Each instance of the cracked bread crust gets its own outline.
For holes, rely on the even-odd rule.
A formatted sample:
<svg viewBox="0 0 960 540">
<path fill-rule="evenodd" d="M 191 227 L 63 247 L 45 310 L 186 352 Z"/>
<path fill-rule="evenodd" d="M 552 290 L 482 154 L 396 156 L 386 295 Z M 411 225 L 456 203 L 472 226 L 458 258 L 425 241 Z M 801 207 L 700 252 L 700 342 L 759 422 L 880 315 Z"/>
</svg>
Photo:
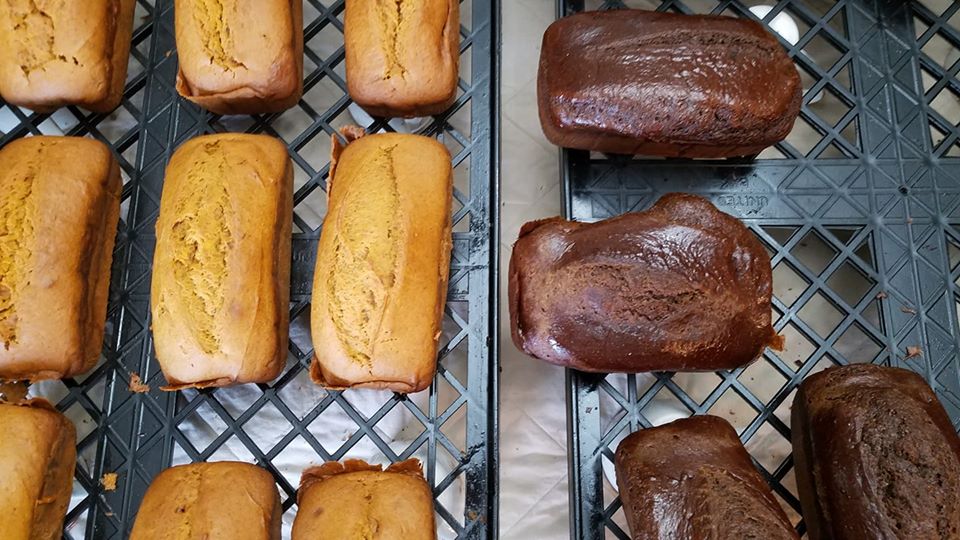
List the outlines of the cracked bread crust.
<svg viewBox="0 0 960 540">
<path fill-rule="evenodd" d="M 56 540 L 61 538 L 63 522 L 71 496 L 74 470 L 76 461 L 76 431 L 74 425 L 43 398 L 11 403 L 0 402 L 0 496 L 0 507 L 5 513 L 0 521 L 0 538 L 7 540 Z"/>
<path fill-rule="evenodd" d="M 0 380 L 36 380 L 66 378 L 86 372 L 96 364 L 102 348 L 111 265 L 120 207 L 121 180 L 119 166 L 108 148 L 96 140 L 74 137 L 30 137 L 13 141 L 0 151 L 0 192 L 8 194 L 0 208 Z"/>
<path fill-rule="evenodd" d="M 695 416 L 633 433 L 623 440 L 616 450 L 615 461 L 616 474 L 624 511 L 632 538 L 675 540 L 732 539 L 797 540 L 798 536 L 770 489 L 751 461 L 734 428 L 727 421 L 715 416 Z"/>
<path fill-rule="evenodd" d="M 358 138 L 344 147 L 334 142 L 335 173 L 328 182 L 329 200 L 316 259 L 311 310 L 311 325 L 315 354 L 311 369 L 312 380 L 328 388 L 367 387 L 384 388 L 406 393 L 422 390 L 432 382 L 448 282 L 451 242 L 452 169 L 448 150 L 436 140 L 418 135 L 380 134 Z M 350 132 L 348 140 L 358 135 Z"/>
<path fill-rule="evenodd" d="M 459 63 L 459 2 L 455 0 L 346 0 L 344 24 L 347 81 L 350 97 L 368 112 L 376 116 L 412 117 L 439 114 L 448 108 L 456 98 Z"/>
<path fill-rule="evenodd" d="M 436 540 L 436 530 L 432 491 L 423 476 L 421 463 L 414 458 L 390 465 L 385 471 L 380 465 L 371 465 L 361 460 L 346 460 L 342 462 L 329 462 L 304 470 L 297 496 L 299 510 L 292 531 L 292 540 L 307 540 L 317 538 L 329 538 L 395 540 Z"/>
<path fill-rule="evenodd" d="M 167 168 L 156 229 L 157 237 L 151 293 L 152 322 L 155 352 L 169 384 L 164 390 L 271 381 L 284 367 L 287 351 L 292 213 L 292 164 L 282 143 L 267 135 L 223 134 L 195 137 L 176 150 Z"/>
<path fill-rule="evenodd" d="M 176 87 L 181 96 L 212 112 L 219 114 L 253 114 L 279 112 L 294 106 L 300 99 L 303 89 L 303 41 L 302 2 L 298 0 L 175 0 L 175 28 L 179 66 Z"/>
<path fill-rule="evenodd" d="M 237 462 L 215 462 L 211 463 L 195 463 L 168 468 L 160 473 L 151 483 L 139 509 L 130 540 L 187 540 L 203 538 L 241 540 L 280 540 L 282 511 L 279 494 L 272 476 L 267 470 L 252 464 Z"/>
<path fill-rule="evenodd" d="M 960 441 L 945 410 L 922 377 L 910 370 L 863 364 L 828 369 L 806 378 L 800 386 L 792 406 L 791 428 L 798 492 L 810 540 L 828 539 L 845 540 L 868 538 L 898 539 L 960 538 L 960 506 L 956 503 L 960 488 Z"/>
<path fill-rule="evenodd" d="M 119 106 L 125 82 L 136 0 L 90 0 L 82 2 L 52 2 L 48 0 L 1 0 L 0 5 L 0 93 L 7 102 L 39 112 L 50 112 L 65 105 L 75 105 L 100 113 L 109 112 Z"/>
</svg>

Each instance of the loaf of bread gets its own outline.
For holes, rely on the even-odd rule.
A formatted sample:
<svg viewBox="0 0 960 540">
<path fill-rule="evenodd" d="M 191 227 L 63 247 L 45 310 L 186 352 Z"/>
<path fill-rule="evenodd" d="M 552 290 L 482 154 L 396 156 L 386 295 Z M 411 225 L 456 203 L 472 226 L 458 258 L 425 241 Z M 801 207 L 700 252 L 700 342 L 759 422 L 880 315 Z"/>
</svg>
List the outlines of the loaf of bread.
<svg viewBox="0 0 960 540">
<path fill-rule="evenodd" d="M 793 403 L 791 425 L 794 461 L 798 491 L 810 540 L 848 540 L 868 538 L 901 539 L 960 539 L 960 440 L 947 414 L 931 389 L 919 375 L 907 370 L 869 365 L 852 365 L 826 370 L 809 377 L 800 386 Z"/>
<path fill-rule="evenodd" d="M 542 43 L 538 83 L 538 100 L 542 128 L 547 138 L 558 146 L 612 153 L 711 158 L 754 155 L 789 135 L 801 105 L 801 82 L 796 67 L 774 37 L 756 22 L 722 16 L 673 14 L 638 10 L 588 11 L 557 20 L 546 30 Z"/>
<path fill-rule="evenodd" d="M 120 208 L 121 177 L 118 165 L 107 146 L 92 139 L 73 137 L 37 137 L 14 140 L 0 151 L 0 277 L 0 380 L 35 380 L 70 377 L 87 371 L 96 364 L 102 348 L 112 256 Z"/>
<path fill-rule="evenodd" d="M 379 465 L 373 466 L 359 460 L 347 460 L 343 463 L 331 462 L 304 470 L 297 496 L 298 512 L 292 529 L 292 540 L 337 539 L 417 540 L 436 540 L 436 534 L 432 490 L 423 477 L 421 465 L 418 460 L 412 459 L 391 465 L 384 472 Z"/>
<path fill-rule="evenodd" d="M 768 345 L 778 346 L 780 341 L 771 325 L 772 274 L 768 254 L 756 237 L 738 220 L 722 212 L 705 199 L 694 195 L 668 194 L 646 212 L 632 213 L 592 224 L 577 223 L 555 218 L 525 224 L 514 247 L 509 270 L 509 304 L 513 339 L 518 348 L 540 360 L 584 371 L 603 372 L 685 371 L 733 369 L 754 361 Z"/>
<path fill-rule="evenodd" d="M 344 30 L 347 83 L 350 97 L 368 112 L 376 116 L 397 116 L 408 117 L 440 114 L 455 101 L 459 74 L 459 0 L 454 0 L 346 0 Z"/>
<path fill-rule="evenodd" d="M 179 66 L 176 87 L 181 96 L 212 112 L 219 114 L 251 114 L 279 112 L 294 106 L 300 99 L 303 89 L 303 47 L 302 0 L 175 0 L 175 30 Z"/>
<path fill-rule="evenodd" d="M 331 388 L 363 386 L 390 389 L 399 392 L 416 392 L 430 385 L 436 369 L 436 357 L 446 295 L 452 239 L 451 232 L 452 167 L 447 149 L 436 140 L 416 135 L 380 134 L 359 138 L 344 148 L 335 140 L 328 184 L 329 200 L 316 259 L 311 311 L 312 339 L 316 351 L 310 374 L 315 382 Z"/>
<path fill-rule="evenodd" d="M 34 399 L 13 404 L 0 402 L 0 508 L 4 512 L 0 522 L 0 538 L 7 540 L 59 540 L 71 495 L 76 456 L 76 431 L 74 425 L 49 403 L 42 399 Z"/>
<path fill-rule="evenodd" d="M 156 229 L 157 240 L 154 258 L 151 295 L 153 336 L 156 355 L 169 384 L 165 390 L 270 381 L 282 371 L 287 357 L 292 214 L 292 165 L 283 144 L 268 135 L 220 134 L 193 138 L 176 150 L 167 168 Z"/>
<path fill-rule="evenodd" d="M 228 540 L 280 540 L 282 511 L 280 497 L 272 475 L 264 469 L 252 464 L 237 462 L 215 462 L 211 463 L 195 463 L 168 468 L 159 474 L 150 485 L 139 508 L 130 540 L 189 540 L 193 539 Z"/>
<path fill-rule="evenodd" d="M 619 444 L 615 457 L 616 476 L 624 511 L 632 538 L 682 540 L 731 539 L 800 540 L 767 484 L 753 465 L 734 428 L 723 419 L 713 416 L 696 416 L 631 434 Z"/>
<path fill-rule="evenodd" d="M 39 112 L 49 112 L 66 105 L 76 105 L 95 112 L 109 112 L 120 104 L 125 82 L 136 0 L 93 0 L 57 2 L 30 0 L 10 0 L 0 3 L 0 95 L 9 103 Z"/>
</svg>

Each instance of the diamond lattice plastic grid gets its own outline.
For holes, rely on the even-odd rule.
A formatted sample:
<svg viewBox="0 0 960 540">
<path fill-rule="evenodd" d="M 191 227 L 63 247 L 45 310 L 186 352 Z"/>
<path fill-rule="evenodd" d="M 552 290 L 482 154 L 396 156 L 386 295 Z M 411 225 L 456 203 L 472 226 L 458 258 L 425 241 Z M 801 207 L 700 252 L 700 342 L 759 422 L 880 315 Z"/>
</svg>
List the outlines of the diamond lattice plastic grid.
<svg viewBox="0 0 960 540">
<path fill-rule="evenodd" d="M 77 424 L 79 438 L 76 480 L 64 538 L 126 538 L 143 494 L 155 474 L 171 464 L 205 460 L 238 459 L 259 463 L 274 473 L 282 496 L 286 532 L 295 514 L 295 494 L 300 471 L 312 462 L 356 456 L 381 463 L 419 456 L 436 497 L 440 537 L 487 538 L 495 531 L 496 478 L 495 351 L 491 344 L 491 318 L 496 219 L 491 160 L 495 149 L 493 50 L 496 1 L 466 0 L 461 3 L 461 76 L 457 101 L 449 111 L 421 125 L 421 132 L 438 138 L 450 149 L 455 167 L 454 240 L 448 303 L 445 310 L 438 374 L 430 390 L 407 398 L 387 392 L 365 391 L 326 392 L 310 382 L 307 373 L 311 352 L 308 316 L 316 243 L 323 218 L 331 133 L 353 122 L 346 93 L 342 29 L 343 1 L 304 0 L 305 94 L 298 106 L 281 114 L 216 118 L 178 98 L 174 89 L 177 62 L 173 33 L 173 0 L 139 0 L 126 90 L 122 106 L 110 115 L 97 115 L 72 107 L 43 116 L 3 104 L 0 108 L 1 142 L 28 135 L 65 134 L 93 137 L 112 145 L 120 161 L 124 179 L 121 220 L 115 252 L 104 351 L 97 369 L 80 378 L 34 384 L 31 394 L 48 396 Z M 161 392 L 164 381 L 152 353 L 148 322 L 150 265 L 164 167 L 174 148 L 198 133 L 240 131 L 272 134 L 287 143 L 296 168 L 290 350 L 284 374 L 273 383 L 207 391 Z M 106 492 L 99 483 L 103 473 L 118 473 L 118 489 Z M 136 373 L 152 390 L 136 395 L 128 387 Z M 368 131 L 384 129 L 384 122 L 369 120 Z"/>
<path fill-rule="evenodd" d="M 783 353 L 768 352 L 749 368 L 715 373 L 592 376 L 569 371 L 571 518 L 577 539 L 629 538 L 620 502 L 602 471 L 610 473 L 616 444 L 629 432 L 690 414 L 715 414 L 730 420 L 797 528 L 803 532 L 791 459 L 789 412 L 796 386 L 806 375 L 834 364 L 869 362 L 908 367 L 926 376 L 956 424 L 960 427 L 960 380 L 957 315 L 960 295 L 960 154 L 960 30 L 960 4 L 941 1 L 792 0 L 773 2 L 764 24 L 786 14 L 798 28 L 799 41 L 780 40 L 798 65 L 805 89 L 801 117 L 786 141 L 762 153 L 756 161 L 670 161 L 563 151 L 565 210 L 572 219 L 591 221 L 647 207 L 665 192 L 682 191 L 704 194 L 725 211 L 743 219 L 768 248 L 774 270 L 773 320 L 787 343 Z M 629 7 L 750 17 L 749 7 L 761 3 L 724 0 L 633 1 L 559 0 L 561 15 L 583 10 Z"/>
</svg>

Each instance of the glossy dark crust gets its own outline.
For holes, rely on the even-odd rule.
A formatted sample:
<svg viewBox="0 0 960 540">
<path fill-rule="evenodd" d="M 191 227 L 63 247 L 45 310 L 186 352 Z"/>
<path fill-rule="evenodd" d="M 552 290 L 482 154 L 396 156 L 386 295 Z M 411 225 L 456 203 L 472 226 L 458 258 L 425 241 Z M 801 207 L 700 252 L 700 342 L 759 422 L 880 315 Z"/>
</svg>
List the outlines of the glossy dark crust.
<svg viewBox="0 0 960 540">
<path fill-rule="evenodd" d="M 594 224 L 577 223 L 555 218 L 525 224 L 514 247 L 509 270 L 509 302 L 513 341 L 526 353 L 548 362 L 585 371 L 604 372 L 687 371 L 731 369 L 751 363 L 768 346 L 780 342 L 771 324 L 772 275 L 769 258 L 763 246 L 740 221 L 722 212 L 705 199 L 694 195 L 668 194 L 645 212 L 628 214 Z"/>
<path fill-rule="evenodd" d="M 755 468 L 732 426 L 724 420 L 714 416 L 697 416 L 631 434 L 616 448 L 615 465 L 620 494 L 632 538 L 652 540 L 755 539 L 774 540 L 797 540 L 798 536 L 768 486 Z"/>
<path fill-rule="evenodd" d="M 798 490 L 810 540 L 909 539 L 958 539 L 960 533 L 960 441 L 944 409 L 924 380 L 912 371 L 869 365 L 854 365 L 823 371 L 807 378 L 801 385 L 792 407 L 792 439 Z"/>
<path fill-rule="evenodd" d="M 541 124 L 546 137 L 557 146 L 611 153 L 710 158 L 753 155 L 788 136 L 800 109 L 802 89 L 797 69 L 775 37 L 754 21 L 721 16 L 687 15 L 633 10 L 583 12 L 555 21 L 545 32 L 542 45 L 538 81 L 538 99 Z"/>
</svg>

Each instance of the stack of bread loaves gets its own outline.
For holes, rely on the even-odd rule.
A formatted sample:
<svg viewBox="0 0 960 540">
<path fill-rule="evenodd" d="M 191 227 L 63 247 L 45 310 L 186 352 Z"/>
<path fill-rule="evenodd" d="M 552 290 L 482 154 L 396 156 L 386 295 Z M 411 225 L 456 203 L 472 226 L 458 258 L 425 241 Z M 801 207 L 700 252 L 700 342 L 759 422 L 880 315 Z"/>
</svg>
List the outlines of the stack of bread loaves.
<svg viewBox="0 0 960 540">
<path fill-rule="evenodd" d="M 169 390 L 270 382 L 281 373 L 287 359 L 294 167 L 282 142 L 266 135 L 221 133 L 190 138 L 173 153 L 167 166 L 157 221 L 151 292 L 153 346 Z M 433 383 L 451 250 L 452 167 L 450 155 L 441 142 L 419 135 L 373 134 L 351 127 L 336 135 L 327 186 L 330 199 L 317 257 L 312 318 L 316 354 L 310 376 L 329 389 L 365 386 L 415 393 Z M 92 369 L 100 357 L 121 191 L 120 169 L 108 146 L 90 138 L 32 136 L 9 143 L 0 156 L 0 382 L 74 377 Z M 303 92 L 302 3 L 298 0 L 175 0 L 175 29 L 179 67 L 175 87 L 183 98 L 215 114 L 273 114 L 297 105 Z M 123 95 L 136 0 L 13 1 L 0 3 L 0 94 L 6 102 L 42 112 L 72 105 L 103 114 L 117 108 Z M 438 115 L 454 102 L 458 83 L 459 3 L 455 0 L 396 1 L 348 0 L 344 20 L 348 87 L 352 98 L 374 116 Z M 294 538 L 330 537 L 435 538 L 433 494 L 416 459 L 382 468 L 351 459 L 307 469 L 303 475 Z M 281 502 L 271 473 L 253 464 L 195 463 L 163 471 L 148 490 L 130 538 L 280 538 Z M 59 539 L 71 491 L 76 439 L 74 425 L 46 401 L 9 398 L 0 404 L 0 479 L 0 539 Z"/>
</svg>

